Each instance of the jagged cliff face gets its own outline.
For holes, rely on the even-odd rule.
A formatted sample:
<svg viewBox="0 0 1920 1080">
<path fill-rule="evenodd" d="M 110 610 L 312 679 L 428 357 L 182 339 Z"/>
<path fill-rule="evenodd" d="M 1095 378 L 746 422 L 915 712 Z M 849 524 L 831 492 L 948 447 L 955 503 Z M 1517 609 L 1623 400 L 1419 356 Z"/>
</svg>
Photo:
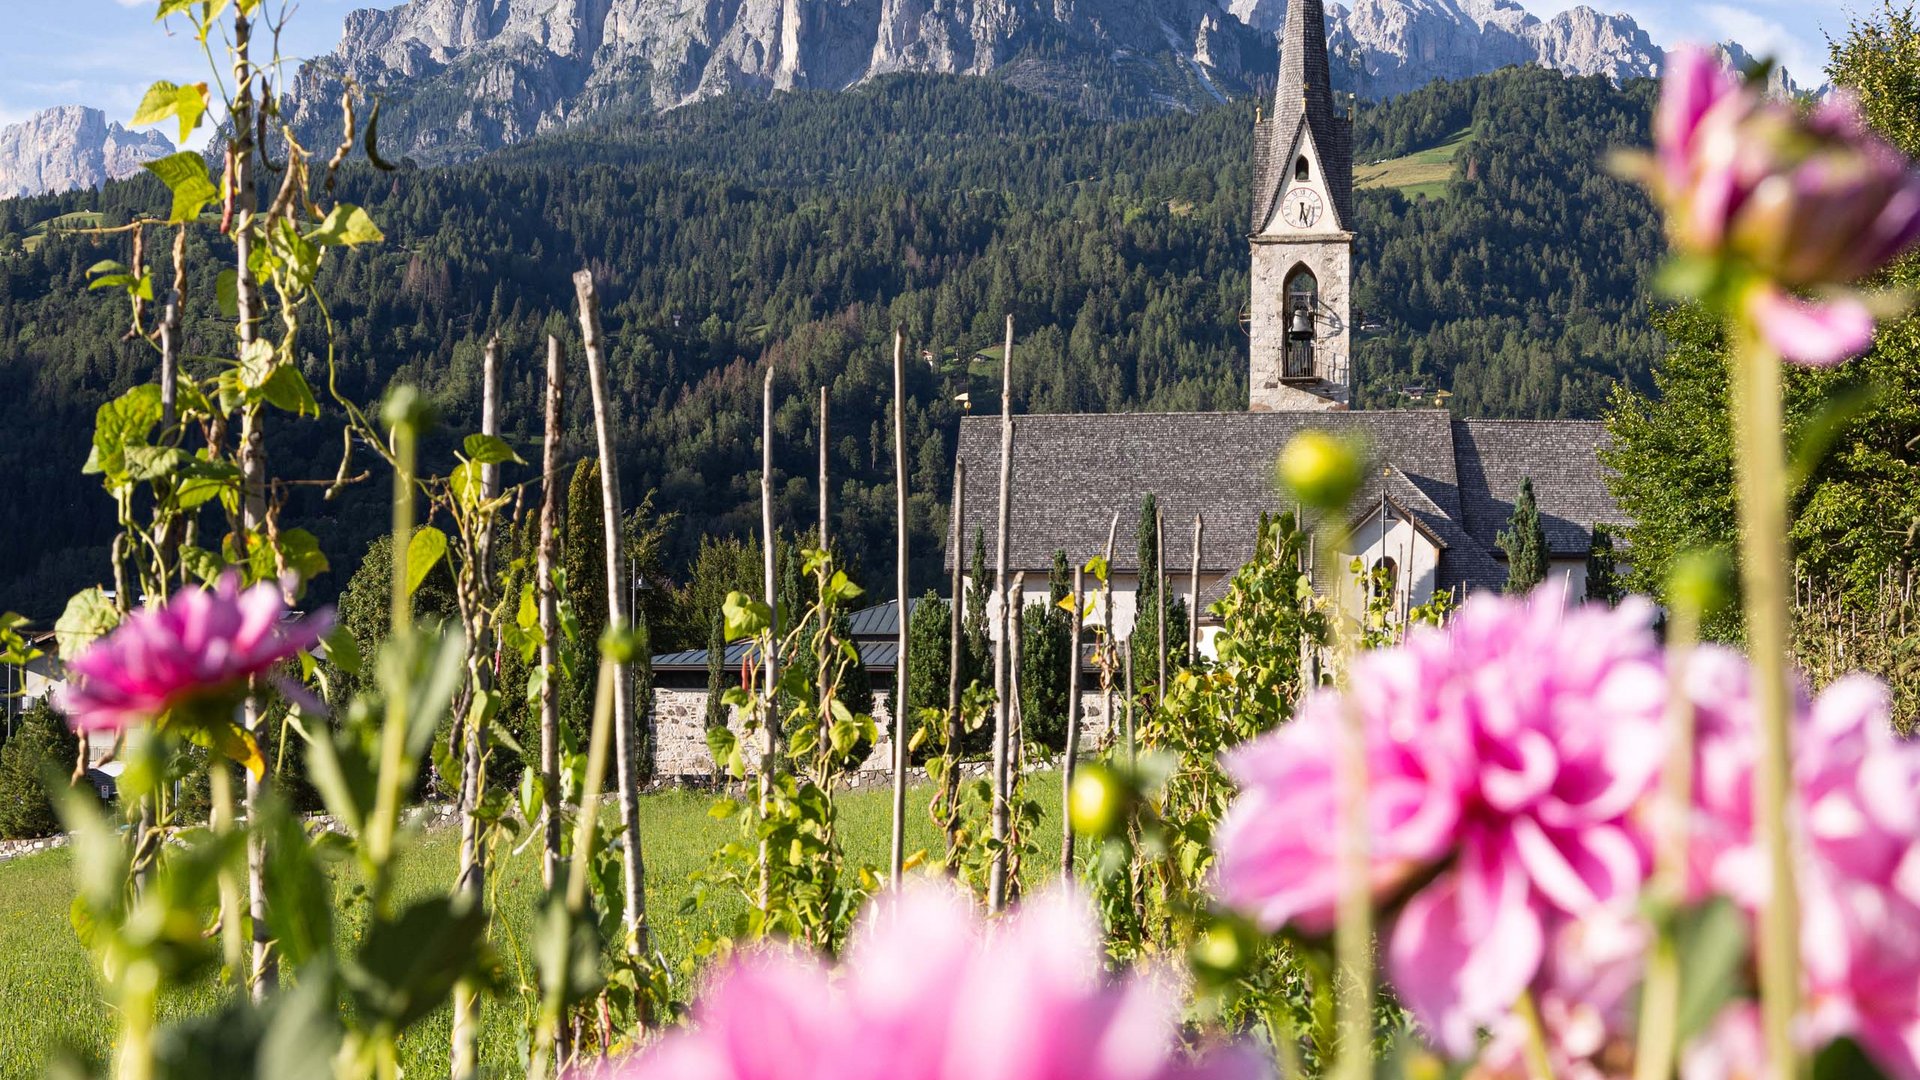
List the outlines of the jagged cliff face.
<svg viewBox="0 0 1920 1080">
<path fill-rule="evenodd" d="M 143 163 L 173 153 L 174 147 L 159 131 L 131 132 L 117 123 L 109 124 L 100 110 L 78 106 L 59 106 L 37 114 L 25 121 L 0 128 L 0 197 L 34 195 L 102 185 L 106 180 L 126 177 L 137 171 Z"/>
<path fill-rule="evenodd" d="M 1253 31 L 1210 0 L 413 0 L 390 11 L 359 11 L 348 16 L 340 48 L 302 73 L 295 116 L 332 114 L 343 78 L 385 91 L 390 101 L 381 119 L 388 154 L 432 162 L 465 156 L 612 108 L 659 110 L 724 93 L 846 88 L 876 76 L 900 72 L 987 74 L 1018 60 L 1015 73 L 1040 84 L 1090 63 L 1136 73 L 1144 108 L 1189 105 L 1250 89 L 1250 80 L 1275 69 L 1272 36 Z"/>
<path fill-rule="evenodd" d="M 466 158 L 596 114 L 660 110 L 722 94 L 846 88 L 880 75 L 902 72 L 996 75 L 1037 92 L 1065 94 L 1084 104 L 1087 72 L 1099 69 L 1114 113 L 1188 107 L 1260 86 L 1278 67 L 1274 32 L 1283 24 L 1286 0 L 413 0 L 392 10 L 352 12 L 336 53 L 307 67 L 294 91 L 296 120 L 330 136 L 339 93 L 348 78 L 383 95 L 383 152 L 429 164 Z M 1433 80 L 1463 78 L 1512 64 L 1537 63 L 1568 72 L 1622 79 L 1657 74 L 1664 53 L 1632 19 L 1579 6 L 1543 21 L 1512 0 L 1353 0 L 1352 6 L 1327 5 L 1334 86 L 1372 98 L 1402 93 Z"/>
<path fill-rule="evenodd" d="M 1631 18 L 1624 15 L 1603 15 L 1589 7 L 1576 7 L 1543 21 L 1511 0 L 1355 0 L 1352 7 L 1329 11 L 1329 43 L 1335 57 L 1336 79 L 1345 79 L 1346 88 L 1372 98 L 1403 93 L 1435 79 L 1459 79 L 1514 64 L 1538 64 L 1579 75 L 1603 75 L 1620 79 L 1657 74 L 1663 53 Z"/>
<path fill-rule="evenodd" d="M 1666 54 L 1631 17 L 1578 6 L 1541 20 L 1513 0 L 1353 0 L 1351 7 L 1328 4 L 1328 36 L 1336 87 L 1373 99 L 1401 94 L 1436 79 L 1455 80 L 1514 64 L 1537 64 L 1575 75 L 1601 75 L 1617 80 L 1658 75 Z M 1285 0 L 1230 0 L 1230 10 L 1254 29 L 1276 31 L 1284 18 Z M 1736 67 L 1750 64 L 1753 58 L 1736 43 L 1721 46 L 1721 56 Z M 1786 71 L 1776 68 L 1771 77 L 1776 91 L 1799 91 Z"/>
</svg>

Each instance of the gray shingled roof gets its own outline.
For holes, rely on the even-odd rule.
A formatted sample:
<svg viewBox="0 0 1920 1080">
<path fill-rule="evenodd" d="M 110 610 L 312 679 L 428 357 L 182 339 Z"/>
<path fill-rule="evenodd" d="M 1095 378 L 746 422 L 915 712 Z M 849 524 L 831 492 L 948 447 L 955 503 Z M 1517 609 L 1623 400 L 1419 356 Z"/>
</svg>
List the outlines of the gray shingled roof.
<svg viewBox="0 0 1920 1080">
<path fill-rule="evenodd" d="M 1442 409 L 1340 412 L 1066 414 L 1016 416 L 1009 561 L 1013 569 L 1045 571 L 1057 547 L 1078 563 L 1102 551 L 1112 515 L 1120 513 L 1114 565 L 1120 571 L 1136 571 L 1139 504 L 1147 493 L 1157 494 L 1166 526 L 1168 571 L 1190 572 L 1190 536 L 1195 513 L 1206 517 L 1202 571 L 1232 571 L 1251 558 L 1259 514 L 1287 508 L 1272 474 L 1279 450 L 1296 434 L 1311 427 L 1365 437 L 1379 462 L 1397 465 L 1408 488 L 1443 516 L 1458 512 L 1450 420 Z M 965 537 L 969 552 L 975 528 L 984 530 L 990 563 L 993 557 L 999 463 L 998 416 L 963 418 L 957 452 L 967 468 Z M 1357 501 L 1370 504 L 1386 479 L 1376 467 Z"/>
<path fill-rule="evenodd" d="M 1121 572 L 1136 571 L 1139 503 L 1149 492 L 1157 494 L 1166 524 L 1167 572 L 1189 573 L 1191 524 L 1196 512 L 1207 520 L 1201 570 L 1230 573 L 1251 558 L 1259 514 L 1287 508 L 1273 478 L 1274 460 L 1287 441 L 1303 430 L 1320 429 L 1365 439 L 1372 456 L 1368 477 L 1352 506 L 1356 522 L 1372 512 L 1383 495 L 1442 541 L 1439 588 L 1498 588 L 1507 576 L 1493 539 L 1505 527 L 1521 476 L 1532 476 L 1552 552 L 1562 557 L 1585 554 L 1593 523 L 1620 520 L 1596 453 L 1605 438 L 1601 425 L 1587 422 L 1455 421 L 1443 410 L 1367 410 L 1350 412 L 1155 413 L 1016 416 L 1010 533 L 1010 569 L 1044 572 L 1058 547 L 1077 563 L 1101 552 L 1112 515 L 1120 514 L 1113 567 Z M 969 553 L 976 528 L 985 534 L 990 563 L 997 512 L 1000 425 L 996 415 L 963 418 L 957 454 L 967 467 L 965 539 Z"/>
<path fill-rule="evenodd" d="M 1497 552 L 1496 537 L 1507 525 L 1522 478 L 1531 478 L 1551 554 L 1563 557 L 1582 556 L 1589 550 L 1591 529 L 1597 523 L 1620 523 L 1620 511 L 1607 486 L 1607 474 L 1597 455 L 1606 442 L 1605 428 L 1599 422 L 1557 421 L 1461 420 L 1452 425 L 1465 529 L 1489 552 Z"/>
<path fill-rule="evenodd" d="M 1255 137 L 1253 231 L 1264 228 L 1286 179 L 1285 167 L 1291 160 L 1291 150 L 1303 124 L 1312 132 L 1336 211 L 1337 225 L 1345 230 L 1353 227 L 1350 120 L 1334 107 L 1325 34 L 1326 19 L 1322 0 L 1293 0 L 1288 4 L 1281 36 L 1281 64 L 1271 118 L 1257 125 Z"/>
</svg>

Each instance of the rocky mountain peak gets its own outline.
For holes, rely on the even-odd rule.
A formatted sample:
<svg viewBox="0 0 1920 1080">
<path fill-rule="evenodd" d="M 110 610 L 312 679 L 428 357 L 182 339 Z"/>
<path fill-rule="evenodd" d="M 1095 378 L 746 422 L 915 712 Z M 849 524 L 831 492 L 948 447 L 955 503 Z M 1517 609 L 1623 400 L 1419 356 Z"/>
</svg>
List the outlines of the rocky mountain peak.
<svg viewBox="0 0 1920 1080">
<path fill-rule="evenodd" d="M 50 108 L 21 122 L 0 127 L 0 198 L 34 195 L 102 185 L 106 180 L 123 178 L 137 172 L 143 163 L 174 152 L 173 144 L 159 131 L 130 131 L 117 122 L 109 123 L 103 111 L 73 104 Z"/>
</svg>

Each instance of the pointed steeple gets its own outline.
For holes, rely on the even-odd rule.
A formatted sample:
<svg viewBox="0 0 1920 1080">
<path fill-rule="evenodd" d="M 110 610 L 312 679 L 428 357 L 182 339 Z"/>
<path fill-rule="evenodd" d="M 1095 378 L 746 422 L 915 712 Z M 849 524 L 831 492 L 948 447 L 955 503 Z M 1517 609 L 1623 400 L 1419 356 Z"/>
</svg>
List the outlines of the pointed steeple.
<svg viewBox="0 0 1920 1080">
<path fill-rule="evenodd" d="M 1308 129 L 1325 172 L 1339 228 L 1350 229 L 1352 220 L 1351 126 L 1345 110 L 1336 110 L 1332 88 L 1322 0 L 1288 0 L 1282 33 L 1280 72 L 1270 119 L 1259 124 L 1256 132 L 1253 228 L 1257 231 L 1266 224 L 1287 178 L 1284 167 L 1302 125 Z"/>
</svg>

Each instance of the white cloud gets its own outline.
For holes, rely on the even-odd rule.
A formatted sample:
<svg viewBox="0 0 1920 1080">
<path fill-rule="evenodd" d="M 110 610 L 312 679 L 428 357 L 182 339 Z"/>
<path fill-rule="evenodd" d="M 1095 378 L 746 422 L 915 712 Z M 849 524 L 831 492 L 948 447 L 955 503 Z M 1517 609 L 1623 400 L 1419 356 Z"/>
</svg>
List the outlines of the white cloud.
<svg viewBox="0 0 1920 1080">
<path fill-rule="evenodd" d="M 1781 22 L 1750 9 L 1721 3 L 1700 5 L 1699 11 L 1713 28 L 1717 39 L 1736 41 L 1757 57 L 1777 59 L 1800 83 L 1820 83 L 1824 50 L 1812 46 L 1824 46 L 1824 38 L 1815 37 L 1810 42 L 1806 35 L 1789 28 Z"/>
</svg>

